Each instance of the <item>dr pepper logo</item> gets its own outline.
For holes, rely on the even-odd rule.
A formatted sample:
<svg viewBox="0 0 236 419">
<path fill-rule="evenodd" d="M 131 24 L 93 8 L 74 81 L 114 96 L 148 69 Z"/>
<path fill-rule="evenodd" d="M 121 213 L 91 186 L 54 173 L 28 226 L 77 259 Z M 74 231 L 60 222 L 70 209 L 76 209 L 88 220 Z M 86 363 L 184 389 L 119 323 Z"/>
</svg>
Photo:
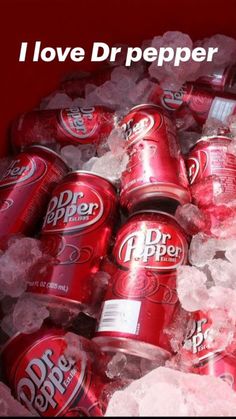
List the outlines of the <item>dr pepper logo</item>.
<svg viewBox="0 0 236 419">
<path fill-rule="evenodd" d="M 18 155 L 16 159 L 11 161 L 9 165 L 3 172 L 0 177 L 0 188 L 5 188 L 9 186 L 16 185 L 24 185 L 32 183 L 40 178 L 45 173 L 47 168 L 46 164 L 43 160 L 38 157 L 34 159 L 27 155 L 22 153 L 21 155 Z"/>
<path fill-rule="evenodd" d="M 69 183 L 64 184 L 56 189 L 52 198 L 49 203 L 43 226 L 43 232 L 67 232 L 80 230 L 86 227 L 91 226 L 100 220 L 104 212 L 104 205 L 101 196 L 93 189 L 78 183 L 76 188 Z"/>
<path fill-rule="evenodd" d="M 49 336 L 49 337 L 39 341 L 32 347 L 22 359 L 15 373 L 15 386 L 18 400 L 22 402 L 31 412 L 33 415 L 48 416 L 58 416 L 63 413 L 70 405 L 78 393 L 83 390 L 85 382 L 86 372 L 86 359 L 85 357 L 76 362 L 70 358 L 66 358 L 63 353 L 66 346 L 65 340 L 59 336 Z"/>
<path fill-rule="evenodd" d="M 197 153 L 193 154 L 187 159 L 187 163 L 188 173 L 190 184 L 194 184 L 196 180 L 197 181 L 200 180 L 206 169 L 208 165 L 208 156 L 206 152 L 202 150 L 201 150 Z"/>
<path fill-rule="evenodd" d="M 114 250 L 116 260 L 118 264 L 123 267 L 128 268 L 132 265 L 132 269 L 136 266 L 151 269 L 163 270 L 174 269 L 185 262 L 187 252 L 186 245 L 181 236 L 174 227 L 169 226 L 166 228 L 157 228 L 151 227 L 144 230 L 141 229 L 134 231 L 127 235 L 123 235 L 119 238 Z"/>
<path fill-rule="evenodd" d="M 95 107 L 86 108 L 82 108 L 76 107 L 74 108 L 67 108 L 60 111 L 60 120 L 65 130 L 72 136 L 80 139 L 84 139 L 93 135 L 96 131 L 98 126 L 95 116 Z"/>
<path fill-rule="evenodd" d="M 155 114 L 155 120 L 153 115 L 146 111 L 141 109 L 138 109 L 131 112 L 123 119 L 121 128 L 128 143 L 130 145 L 137 141 L 142 139 L 146 136 L 152 133 L 153 129 L 157 129 L 161 126 L 162 122 L 162 115 L 156 111 Z"/>
</svg>

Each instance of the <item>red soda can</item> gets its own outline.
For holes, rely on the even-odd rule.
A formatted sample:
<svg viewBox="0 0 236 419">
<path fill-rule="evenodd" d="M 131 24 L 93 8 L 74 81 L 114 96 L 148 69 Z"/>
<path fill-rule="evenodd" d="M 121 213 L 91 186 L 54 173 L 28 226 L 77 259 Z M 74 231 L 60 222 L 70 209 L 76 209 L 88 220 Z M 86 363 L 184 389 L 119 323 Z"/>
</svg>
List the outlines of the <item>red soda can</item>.
<svg viewBox="0 0 236 419">
<path fill-rule="evenodd" d="M 226 353 L 224 347 L 219 347 L 220 343 L 215 338 L 212 327 L 212 321 L 209 313 L 205 313 L 201 311 L 198 311 L 193 314 L 192 325 L 186 338 L 182 351 L 185 357 L 188 356 L 188 361 L 190 361 L 190 372 L 202 375 L 212 375 L 220 378 L 229 383 L 235 391 L 236 389 L 236 358 L 234 354 Z"/>
<path fill-rule="evenodd" d="M 196 84 L 190 83 L 186 83 L 179 91 L 165 90 L 161 96 L 159 92 L 159 86 L 157 89 L 157 95 L 155 91 L 151 93 L 150 100 L 155 103 L 160 104 L 166 109 L 170 111 L 177 111 L 182 105 L 187 105 L 196 121 L 202 125 L 209 118 L 213 118 L 225 122 L 228 117 L 236 113 L 236 96 L 231 93 L 217 92 L 204 89 Z"/>
<path fill-rule="evenodd" d="M 228 92 L 232 93 L 236 93 L 236 66 L 229 66 L 225 68 L 219 68 L 210 74 L 200 77 L 196 82 L 198 85 L 212 89 L 218 91 Z"/>
<path fill-rule="evenodd" d="M 188 169 L 189 179 L 193 194 L 193 201 L 197 204 L 202 207 L 206 206 L 210 204 L 214 204 L 214 194 L 219 195 L 220 199 L 226 201 L 234 199 L 236 194 L 236 156 L 228 152 L 228 148 L 231 142 L 231 138 L 224 136 L 214 136 L 210 137 L 204 137 L 199 140 L 190 152 L 190 153 L 186 160 L 186 164 Z M 212 196 L 202 196 L 201 189 L 201 185 L 208 179 L 212 179 L 212 186 L 209 190 L 209 192 Z M 220 190 L 214 191 L 214 179 L 218 179 Z"/>
<path fill-rule="evenodd" d="M 98 271 L 102 258 L 107 254 L 117 213 L 117 200 L 115 188 L 109 181 L 90 172 L 70 172 L 54 190 L 47 209 L 41 234 L 41 240 L 44 249 L 55 258 L 55 262 L 42 271 L 37 267 L 29 282 L 28 291 L 35 293 L 39 296 L 59 302 L 63 301 L 69 304 L 90 304 L 92 296 L 91 276 Z"/>
<path fill-rule="evenodd" d="M 121 180 L 121 205 L 130 212 L 137 209 L 141 209 L 148 206 L 152 208 L 154 202 L 167 206 L 184 204 L 190 201 L 190 196 L 188 188 L 188 183 L 184 161 L 181 155 L 175 131 L 172 123 L 170 119 L 160 107 L 149 105 L 141 105 L 134 108 L 126 115 L 121 123 L 127 142 L 127 151 L 129 155 L 129 161 L 125 171 L 123 172 Z"/>
<path fill-rule="evenodd" d="M 71 416 L 103 416 L 106 406 L 99 401 L 101 394 L 106 383 L 106 379 L 100 375 L 97 370 L 95 372 L 94 362 L 90 357 L 91 349 L 98 353 L 99 357 L 99 351 L 95 344 L 84 338 L 80 337 L 81 342 L 80 357 L 76 361 L 70 357 L 66 357 L 64 353 L 67 346 L 65 338 L 65 333 L 64 329 L 44 328 L 30 335 L 22 334 L 18 334 L 8 341 L 4 347 L 1 356 L 3 363 L 5 375 L 10 386 L 17 399 L 35 416 L 49 417 L 60 416 L 64 417 Z"/>
<path fill-rule="evenodd" d="M 72 144 L 73 145 L 98 143 L 108 136 L 113 128 L 113 114 L 109 109 L 102 107 L 94 107 L 82 108 L 76 107 L 72 108 L 49 110 L 38 110 L 23 114 L 13 125 L 12 130 L 12 144 L 15 149 L 23 149 L 27 146 L 37 142 L 41 144 L 51 145 L 55 144 L 64 145 Z"/>
<path fill-rule="evenodd" d="M 9 166 L 1 173 L 0 180 L 0 234 L 1 238 L 6 238 L 11 234 L 16 234 L 20 233 L 29 234 L 33 233 L 44 214 L 45 208 L 48 202 L 52 189 L 64 176 L 68 172 L 68 168 L 66 164 L 57 153 L 43 146 L 31 146 L 31 147 L 14 157 Z"/>
<path fill-rule="evenodd" d="M 188 243 L 185 234 L 172 215 L 155 211 L 137 212 L 131 216 L 118 232 L 112 255 L 112 264 L 109 268 L 112 278 L 107 290 L 97 331 L 94 339 L 104 351 L 119 351 L 145 358 L 154 359 L 160 356 L 169 357 L 172 351 L 169 336 L 165 331 L 179 311 L 180 307 L 176 291 L 176 270 L 179 265 L 186 263 L 187 259 Z"/>
</svg>

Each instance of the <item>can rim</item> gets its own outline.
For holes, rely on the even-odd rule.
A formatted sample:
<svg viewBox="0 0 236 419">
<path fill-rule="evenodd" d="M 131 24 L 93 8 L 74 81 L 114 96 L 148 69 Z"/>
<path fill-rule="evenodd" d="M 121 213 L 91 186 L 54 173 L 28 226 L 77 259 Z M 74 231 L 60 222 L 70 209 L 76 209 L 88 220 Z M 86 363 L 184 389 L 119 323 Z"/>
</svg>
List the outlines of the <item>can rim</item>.
<svg viewBox="0 0 236 419">
<path fill-rule="evenodd" d="M 12 345 L 11 344 L 21 333 L 19 332 L 14 333 L 11 337 L 10 336 L 7 340 L 3 345 L 0 350 L 0 357 L 2 354 L 8 346 L 8 345 Z"/>
<path fill-rule="evenodd" d="M 131 218 L 135 215 L 142 213 L 153 213 L 157 214 L 155 213 L 166 215 L 171 218 L 173 219 L 179 224 L 175 216 L 171 214 L 168 213 L 168 212 L 156 210 L 148 209 L 144 210 L 146 209 L 142 210 L 138 210 L 129 215 L 128 220 Z"/>
<path fill-rule="evenodd" d="M 148 106 L 160 109 L 164 112 L 164 108 L 160 105 L 159 105 L 149 102 L 145 103 L 144 103 L 137 105 L 136 105 L 131 108 L 130 109 L 127 114 L 131 111 L 132 111 L 138 108 L 142 108 Z"/>
<path fill-rule="evenodd" d="M 202 141 L 207 141 L 215 138 L 226 139 L 230 141 L 232 141 L 232 138 L 229 137 L 225 135 L 220 135 L 214 134 L 216 135 L 212 135 L 208 136 L 206 135 L 198 139 L 193 147 L 197 144 Z"/>
<path fill-rule="evenodd" d="M 42 150 L 46 151 L 55 156 L 65 164 L 69 171 L 70 169 L 70 167 L 69 166 L 62 156 L 57 152 L 46 146 L 39 144 L 33 144 L 25 148 L 25 152 L 26 151 L 29 149 L 34 148 L 44 149 Z"/>
<path fill-rule="evenodd" d="M 113 182 L 101 175 L 96 173 L 97 172 L 82 170 L 73 170 L 71 171 L 65 175 L 64 179 L 69 176 L 73 174 L 89 174 L 95 176 L 104 180 L 108 183 L 113 187 L 116 192 L 117 190 L 117 189 Z"/>
</svg>

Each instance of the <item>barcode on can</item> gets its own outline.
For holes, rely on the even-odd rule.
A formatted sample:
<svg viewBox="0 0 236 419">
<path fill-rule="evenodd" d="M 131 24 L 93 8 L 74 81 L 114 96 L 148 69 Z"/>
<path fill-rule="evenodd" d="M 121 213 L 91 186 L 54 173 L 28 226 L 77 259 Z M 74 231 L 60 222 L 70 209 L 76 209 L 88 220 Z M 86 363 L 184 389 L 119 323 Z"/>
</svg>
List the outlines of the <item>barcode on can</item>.
<svg viewBox="0 0 236 419">
<path fill-rule="evenodd" d="M 209 112 L 208 118 L 214 118 L 224 122 L 226 121 L 227 117 L 233 114 L 236 107 L 236 102 L 233 100 L 216 97 L 213 101 Z"/>
<path fill-rule="evenodd" d="M 139 316 L 141 305 L 141 301 L 131 300 L 122 300 L 115 299 L 113 300 L 109 300 L 105 302 L 103 308 L 98 328 L 98 332 L 109 332 L 109 331 L 133 334 L 137 334 L 137 328 Z"/>
</svg>

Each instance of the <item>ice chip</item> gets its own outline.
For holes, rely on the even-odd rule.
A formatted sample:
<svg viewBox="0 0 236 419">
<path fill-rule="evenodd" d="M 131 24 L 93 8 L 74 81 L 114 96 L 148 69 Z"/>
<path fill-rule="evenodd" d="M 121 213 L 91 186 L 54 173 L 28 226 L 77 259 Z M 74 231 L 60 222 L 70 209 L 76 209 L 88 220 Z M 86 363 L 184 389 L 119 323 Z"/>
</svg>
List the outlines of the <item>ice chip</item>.
<svg viewBox="0 0 236 419">
<path fill-rule="evenodd" d="M 200 267 L 204 266 L 210 261 L 214 258 L 216 251 L 216 239 L 207 236 L 202 233 L 199 233 L 193 237 L 190 244 L 189 253 L 189 260 L 191 264 Z"/>
<path fill-rule="evenodd" d="M 223 260 L 219 258 L 218 259 L 214 259 L 210 261 L 207 265 L 209 270 L 211 274 L 211 276 L 216 286 L 217 285 L 232 288 L 236 288 L 236 279 L 235 270 L 236 262 L 235 260 L 235 265 L 228 261 Z"/>
<path fill-rule="evenodd" d="M 82 154 L 80 148 L 80 146 L 67 145 L 67 146 L 62 147 L 60 153 L 62 157 L 69 167 L 73 170 L 77 170 L 81 169 L 83 163 L 82 162 Z"/>
<path fill-rule="evenodd" d="M 208 230 L 210 226 L 210 221 L 206 214 L 200 209 L 195 205 L 191 204 L 186 204 L 182 206 L 178 206 L 175 215 L 176 218 L 179 223 L 183 228 L 187 234 L 192 235 L 199 233 L 197 232 Z"/>
<path fill-rule="evenodd" d="M 179 66 L 174 66 L 174 60 L 164 62 L 162 66 L 157 66 L 156 60 L 150 65 L 149 70 L 151 77 L 157 79 L 162 87 L 175 90 L 179 89 L 187 80 L 192 80 L 195 72 L 196 74 L 201 64 L 196 62 L 190 58 L 187 62 L 181 62 Z M 157 49 L 163 47 L 165 48 L 170 47 L 174 49 L 178 47 L 188 47 L 191 51 L 193 47 L 193 43 L 189 35 L 183 33 L 178 31 L 168 31 L 162 36 L 157 36 L 153 38 L 151 46 Z"/>
<path fill-rule="evenodd" d="M 40 329 L 45 319 L 49 316 L 49 312 L 45 306 L 39 301 L 31 296 L 26 294 L 19 299 L 16 304 L 13 311 L 13 324 L 15 328 L 18 332 L 29 334 L 35 332 Z"/>
<path fill-rule="evenodd" d="M 184 310 L 191 312 L 203 309 L 208 301 L 208 292 L 206 286 L 207 278 L 206 274 L 193 266 L 182 266 L 178 268 L 177 275 L 177 291 L 179 299 Z"/>
<path fill-rule="evenodd" d="M 43 109 L 61 109 L 65 108 L 74 107 L 73 102 L 70 97 L 66 94 L 62 92 L 56 92 L 50 96 L 42 101 L 40 108 Z"/>
<path fill-rule="evenodd" d="M 120 376 L 127 363 L 127 358 L 124 354 L 117 352 L 108 363 L 106 373 L 107 377 L 113 379 Z"/>
<path fill-rule="evenodd" d="M 33 415 L 21 404 L 12 396 L 11 391 L 3 382 L 0 382 L 0 408 L 1 416 L 4 417 L 32 417 Z"/>
<path fill-rule="evenodd" d="M 108 152 L 102 156 L 95 161 L 91 168 L 91 171 L 109 180 L 114 183 L 119 182 L 122 172 L 124 171 L 128 163 L 128 155 L 126 154 L 116 156 L 112 152 Z"/>
<path fill-rule="evenodd" d="M 121 128 L 116 128 L 114 129 L 113 129 L 108 138 L 107 141 L 108 146 L 110 150 L 115 156 L 119 156 L 125 153 L 126 139 L 125 141 L 124 134 Z"/>
<path fill-rule="evenodd" d="M 231 416 L 236 414 L 236 394 L 227 383 L 220 379 L 210 376 L 203 376 L 195 374 L 188 374 L 165 367 L 160 367 L 155 369 L 140 379 L 134 381 L 123 390 L 115 392 L 111 398 L 105 416 L 161 416 Z"/>
</svg>

